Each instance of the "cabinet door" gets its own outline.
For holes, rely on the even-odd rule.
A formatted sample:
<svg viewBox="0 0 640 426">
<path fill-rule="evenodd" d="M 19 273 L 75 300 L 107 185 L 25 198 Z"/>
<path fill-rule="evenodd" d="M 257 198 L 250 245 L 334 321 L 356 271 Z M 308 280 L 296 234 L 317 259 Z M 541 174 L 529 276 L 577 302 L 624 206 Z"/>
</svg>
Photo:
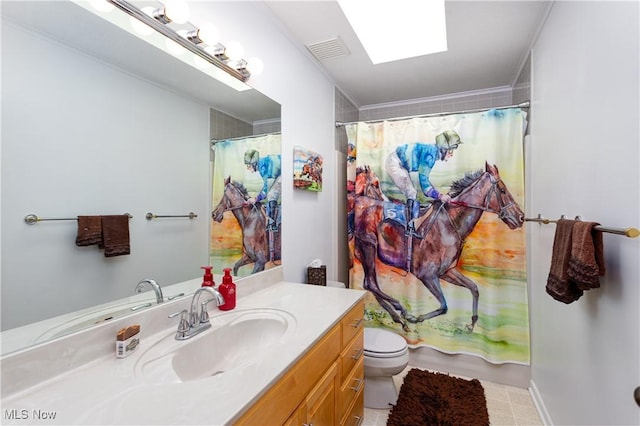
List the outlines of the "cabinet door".
<svg viewBox="0 0 640 426">
<path fill-rule="evenodd" d="M 336 394 L 338 390 L 336 384 L 338 377 L 338 369 L 337 364 L 335 361 L 323 377 L 309 394 L 306 399 L 304 404 L 305 416 L 305 425 L 322 426 L 333 426 L 337 424 L 336 405 Z"/>
</svg>

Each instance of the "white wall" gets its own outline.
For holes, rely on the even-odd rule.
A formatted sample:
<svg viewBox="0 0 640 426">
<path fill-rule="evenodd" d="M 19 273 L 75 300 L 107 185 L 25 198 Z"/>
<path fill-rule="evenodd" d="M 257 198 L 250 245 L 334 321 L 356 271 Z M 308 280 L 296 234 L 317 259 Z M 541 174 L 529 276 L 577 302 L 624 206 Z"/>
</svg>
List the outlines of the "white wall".
<svg viewBox="0 0 640 426">
<path fill-rule="evenodd" d="M 639 2 L 573 2 L 557 1 L 554 6 L 533 49 L 531 155 L 528 165 L 531 171 L 529 216 L 539 213 L 553 220 L 563 214 L 572 217 L 576 215 L 614 227 L 640 227 L 639 120 Z M 545 291 L 555 227 L 550 225 L 529 224 L 531 246 L 530 263 L 532 350 L 532 383 L 539 399 L 543 404 L 547 422 L 560 425 L 605 425 L 640 424 L 640 410 L 633 400 L 633 389 L 640 384 L 640 240 L 605 233 L 604 242 L 607 271 L 600 288 L 586 292 L 582 298 L 570 305 L 555 301 Z"/>
<path fill-rule="evenodd" d="M 282 255 L 285 280 L 297 282 L 306 282 L 306 266 L 313 258 L 321 258 L 327 265 L 327 278 L 334 281 L 336 274 L 336 234 L 334 217 L 336 188 L 343 186 L 336 182 L 336 168 L 334 152 L 334 84 L 310 58 L 290 42 L 282 28 L 265 5 L 259 2 L 215 2 L 189 1 L 192 14 L 200 20 L 209 20 L 221 29 L 222 44 L 232 39 L 239 40 L 244 45 L 246 57 L 259 56 L 265 64 L 264 73 L 249 80 L 252 86 L 282 105 L 282 165 L 283 187 L 282 199 L 283 209 L 282 216 L 283 226 Z M 318 152 L 323 156 L 323 192 L 317 193 L 294 189 L 292 183 L 293 169 L 293 147 L 297 145 Z"/>
<path fill-rule="evenodd" d="M 181 97 L 50 40 L 3 21 L 2 38 L 2 328 L 8 329 L 27 323 L 132 295 L 137 282 L 147 277 L 156 279 L 162 286 L 201 276 L 200 266 L 208 264 L 209 107 Z M 43 218 L 73 218 L 78 215 L 121 214 L 126 212 L 135 216 L 130 222 L 131 255 L 108 258 L 96 246 L 75 247 L 76 221 L 44 222 L 29 226 L 23 220 L 31 212 Z M 148 211 L 158 214 L 185 214 L 192 211 L 200 215 L 198 219 L 163 220 L 147 221 L 144 216 Z"/>
</svg>

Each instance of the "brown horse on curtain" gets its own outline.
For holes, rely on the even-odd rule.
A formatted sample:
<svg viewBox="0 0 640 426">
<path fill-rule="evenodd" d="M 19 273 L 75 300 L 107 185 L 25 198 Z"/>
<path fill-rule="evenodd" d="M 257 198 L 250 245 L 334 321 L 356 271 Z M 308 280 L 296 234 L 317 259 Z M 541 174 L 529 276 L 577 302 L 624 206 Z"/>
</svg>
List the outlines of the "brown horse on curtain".
<svg viewBox="0 0 640 426">
<path fill-rule="evenodd" d="M 485 169 L 469 174 L 452 184 L 451 202 L 445 205 L 436 200 L 416 222 L 417 231 L 423 238 L 406 238 L 404 225 L 392 220 L 383 220 L 383 202 L 366 197 L 356 197 L 354 206 L 355 214 L 355 256 L 361 262 L 364 272 L 363 288 L 371 292 L 378 302 L 405 331 L 409 332 L 408 323 L 417 323 L 447 313 L 447 304 L 439 279 L 469 289 L 473 297 L 471 324 L 466 327 L 472 332 L 478 318 L 478 303 L 479 293 L 477 284 L 460 272 L 456 267 L 466 239 L 485 211 L 498 214 L 499 218 L 511 229 L 520 228 L 524 222 L 524 214 L 500 177 L 498 168 L 486 163 Z M 376 272 L 376 258 L 386 264 L 406 270 L 418 278 L 440 303 L 440 307 L 431 312 L 417 316 L 410 314 L 398 300 L 382 291 L 378 284 Z"/>
<path fill-rule="evenodd" d="M 237 275 L 239 268 L 250 263 L 254 263 L 252 274 L 264 270 L 266 263 L 270 260 L 269 241 L 266 229 L 266 216 L 264 207 L 259 203 L 253 204 L 247 203 L 249 197 L 246 189 L 242 183 L 232 180 L 228 176 L 224 182 L 224 193 L 218 204 L 212 213 L 212 219 L 217 222 L 221 222 L 226 211 L 231 211 L 238 222 L 242 231 L 242 257 L 233 265 L 233 274 Z M 281 260 L 280 228 L 274 232 L 273 251 L 273 260 Z"/>
</svg>

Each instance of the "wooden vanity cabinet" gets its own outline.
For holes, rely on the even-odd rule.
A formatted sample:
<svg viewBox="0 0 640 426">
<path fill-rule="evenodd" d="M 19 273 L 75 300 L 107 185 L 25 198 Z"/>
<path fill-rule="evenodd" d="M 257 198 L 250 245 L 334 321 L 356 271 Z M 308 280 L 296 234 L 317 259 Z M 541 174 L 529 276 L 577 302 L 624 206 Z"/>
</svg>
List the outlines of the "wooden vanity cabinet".
<svg viewBox="0 0 640 426">
<path fill-rule="evenodd" d="M 364 333 L 363 322 L 364 302 L 361 301 L 342 317 L 340 323 L 335 326 L 311 349 L 234 424 L 239 425 L 276 425 L 299 426 L 312 424 L 315 426 L 358 425 L 362 422 L 364 409 L 363 403 L 364 391 L 363 357 L 364 353 L 363 341 Z"/>
<path fill-rule="evenodd" d="M 364 320 L 363 316 L 364 310 L 364 302 L 362 301 L 341 319 L 341 351 L 339 360 L 340 368 L 340 387 L 338 397 L 338 419 L 340 425 L 358 425 L 362 423 L 364 414 Z"/>
</svg>

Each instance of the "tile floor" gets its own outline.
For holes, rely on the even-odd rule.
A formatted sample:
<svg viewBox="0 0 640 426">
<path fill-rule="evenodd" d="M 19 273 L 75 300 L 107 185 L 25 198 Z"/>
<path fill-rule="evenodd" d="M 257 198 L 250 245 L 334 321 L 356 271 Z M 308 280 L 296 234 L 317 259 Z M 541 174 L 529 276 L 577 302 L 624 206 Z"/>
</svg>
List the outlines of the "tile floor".
<svg viewBox="0 0 640 426">
<path fill-rule="evenodd" d="M 542 426 L 543 424 L 536 409 L 528 390 L 510 386 L 488 382 L 481 380 L 485 393 L 491 426 Z M 389 410 L 378 410 L 365 408 L 363 426 L 385 426 L 389 412 Z M 393 377 L 399 390 L 404 377 L 409 370 L 415 367 L 408 366 L 401 374 Z M 470 379 L 468 377 L 458 376 L 466 379 Z"/>
</svg>

